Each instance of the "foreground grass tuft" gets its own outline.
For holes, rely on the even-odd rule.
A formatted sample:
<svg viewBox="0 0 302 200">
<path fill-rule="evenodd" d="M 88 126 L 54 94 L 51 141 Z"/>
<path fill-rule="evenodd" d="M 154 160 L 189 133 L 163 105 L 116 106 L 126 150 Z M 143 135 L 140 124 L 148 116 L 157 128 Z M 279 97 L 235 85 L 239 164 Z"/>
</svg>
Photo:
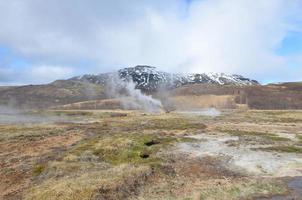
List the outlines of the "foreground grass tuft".
<svg viewBox="0 0 302 200">
<path fill-rule="evenodd" d="M 246 183 L 241 183 L 221 185 L 210 187 L 212 188 L 207 188 L 201 192 L 200 199 L 201 200 L 223 199 L 237 200 L 242 199 L 252 199 L 253 197 L 269 195 L 275 194 L 273 195 L 284 194 L 286 191 L 286 187 L 281 185 L 280 183 L 265 181 L 267 182 L 255 181 L 250 181 Z"/>
<path fill-rule="evenodd" d="M 70 177 L 66 177 L 58 179 L 52 178 L 47 180 L 40 185 L 35 186 L 28 190 L 25 196 L 25 200 L 35 200 L 37 199 L 50 200 L 54 199 L 59 200 L 86 200 L 93 199 L 97 195 L 99 190 L 110 191 L 113 191 L 109 194 L 117 196 L 105 196 L 101 199 L 121 199 L 122 192 L 114 193 L 114 191 L 122 187 L 134 187 L 133 180 L 144 177 L 150 173 L 150 169 L 145 166 L 137 167 L 125 165 L 121 165 L 107 170 L 98 171 L 96 172 L 84 173 L 77 176 Z"/>
<path fill-rule="evenodd" d="M 45 165 L 38 164 L 40 165 L 36 165 L 33 170 L 33 175 L 36 176 L 40 175 L 45 169 Z"/>
</svg>

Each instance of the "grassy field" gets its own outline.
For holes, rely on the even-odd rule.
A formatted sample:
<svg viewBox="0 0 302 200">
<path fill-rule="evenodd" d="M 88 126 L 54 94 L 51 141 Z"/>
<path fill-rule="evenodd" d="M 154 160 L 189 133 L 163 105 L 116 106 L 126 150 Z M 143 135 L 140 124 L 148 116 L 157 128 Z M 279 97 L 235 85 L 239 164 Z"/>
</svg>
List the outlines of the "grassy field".
<svg viewBox="0 0 302 200">
<path fill-rule="evenodd" d="M 38 123 L 12 123 L 0 125 L 0 199 L 56 199 L 60 200 L 107 199 L 247 199 L 268 198 L 275 195 L 300 195 L 293 192 L 288 188 L 287 184 L 291 177 L 301 176 L 302 162 L 302 111 L 254 111 L 226 110 L 219 116 L 214 117 L 200 115 L 195 112 L 179 113 L 175 112 L 169 113 L 147 114 L 136 111 L 74 111 L 37 111 L 29 113 L 52 120 L 43 120 Z"/>
</svg>

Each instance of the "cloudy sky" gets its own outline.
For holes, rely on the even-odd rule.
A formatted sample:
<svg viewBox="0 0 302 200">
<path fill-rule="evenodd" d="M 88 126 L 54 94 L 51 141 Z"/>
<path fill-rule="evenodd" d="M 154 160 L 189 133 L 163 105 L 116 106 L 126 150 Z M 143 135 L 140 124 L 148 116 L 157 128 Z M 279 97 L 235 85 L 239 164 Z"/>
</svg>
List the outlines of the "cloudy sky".
<svg viewBox="0 0 302 200">
<path fill-rule="evenodd" d="M 236 73 L 258 80 L 263 83 L 273 82 L 302 80 L 302 0 L 151 0 L 13 0 L 0 0 L 0 85 L 29 84 L 45 83 L 86 73 L 99 73 L 113 71 L 120 68 L 134 66 L 140 64 L 156 66 L 161 70 L 171 72 L 224 72 L 230 74 Z"/>
</svg>

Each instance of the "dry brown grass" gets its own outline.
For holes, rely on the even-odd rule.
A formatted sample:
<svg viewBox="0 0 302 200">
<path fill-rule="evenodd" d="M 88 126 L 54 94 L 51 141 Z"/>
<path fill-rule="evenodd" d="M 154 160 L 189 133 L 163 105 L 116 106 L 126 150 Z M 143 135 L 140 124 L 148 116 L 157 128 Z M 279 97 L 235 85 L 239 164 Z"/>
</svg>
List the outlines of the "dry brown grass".
<svg viewBox="0 0 302 200">
<path fill-rule="evenodd" d="M 18 198 L 23 190 L 30 185 L 30 178 L 32 177 L 32 173 L 37 174 L 38 172 L 35 162 L 46 162 L 54 157 L 58 154 L 60 149 L 63 150 L 80 140 L 82 137 L 80 130 L 69 130 L 69 126 L 62 126 L 46 124 L 44 125 L 0 125 L 0 147 L 2 151 L 0 155 L 0 179 L 1 183 L 0 192 L 0 198 L 8 198 L 12 196 Z M 46 154 L 48 158 L 44 161 L 44 157 Z"/>
<path fill-rule="evenodd" d="M 201 191 L 200 196 L 200 200 L 206 200 L 225 199 L 232 200 L 247 199 L 251 199 L 254 197 L 262 196 L 266 196 L 272 194 L 283 194 L 287 191 L 286 186 L 285 186 L 281 183 L 277 181 L 269 180 L 244 180 L 246 181 L 242 181 L 235 183 L 226 182 L 225 184 L 216 185 L 214 186 L 206 187 Z"/>
<path fill-rule="evenodd" d="M 219 159 L 189 160 L 185 154 L 175 158 L 171 150 L 176 143 L 183 142 L 197 142 L 184 136 L 188 134 L 192 135 L 198 133 L 219 135 L 218 131 L 225 132 L 231 131 L 235 135 L 243 138 L 247 137 L 254 142 L 266 140 L 272 141 L 271 145 L 276 147 L 285 144 L 300 145 L 301 126 L 298 122 L 277 121 L 284 118 L 293 118 L 298 120 L 302 117 L 302 112 L 243 111 L 233 110 L 224 111 L 222 116 L 211 118 L 199 116 L 189 116 L 175 113 L 163 114 L 144 114 L 137 112 L 127 112 L 127 116 L 112 117 L 113 111 L 72 111 L 55 111 L 54 114 L 82 118 L 84 122 L 76 124 L 68 123 L 25 125 L 6 125 L 0 126 L 0 147 L 5 151 L 0 154 L 1 164 L 0 176 L 1 184 L 0 191 L 4 198 L 49 199 L 123 199 L 127 198 L 164 199 L 181 199 L 188 198 L 211 199 L 218 199 L 223 196 L 232 199 L 248 198 L 260 195 L 283 193 L 286 189 L 283 185 L 275 184 L 273 179 L 258 180 L 253 177 L 245 178 L 239 177 L 232 172 L 225 170 L 223 163 Z M 279 132 L 293 134 L 293 139 L 280 136 Z"/>
<path fill-rule="evenodd" d="M 184 109 L 182 110 L 191 109 L 198 109 L 211 107 L 222 108 L 235 108 L 236 106 L 234 98 L 236 98 L 234 96 L 230 95 L 203 95 L 197 96 L 192 95 L 188 96 L 177 96 L 171 97 L 171 101 L 175 106 L 178 109 Z"/>
<path fill-rule="evenodd" d="M 79 102 L 73 103 L 71 104 L 61 105 L 53 108 L 60 109 L 83 109 L 81 110 L 90 109 L 122 109 L 121 102 L 119 99 L 104 99 L 102 100 L 94 100 Z"/>
<path fill-rule="evenodd" d="M 98 194 L 98 191 L 104 191 L 103 196 L 104 199 L 116 199 L 113 197 L 119 198 L 124 195 L 118 192 L 118 187 L 132 187 L 129 184 L 131 179 L 136 180 L 139 178 L 150 173 L 150 168 L 146 166 L 142 166 L 136 167 L 129 165 L 120 165 L 118 166 L 112 167 L 107 170 L 105 170 L 94 172 L 82 173 L 77 176 L 73 177 L 68 177 L 57 179 L 51 179 L 47 180 L 40 185 L 35 186 L 30 189 L 25 196 L 25 199 L 30 200 L 42 199 L 47 200 L 86 200 L 93 199 L 96 195 L 100 195 L 99 198 L 101 198 L 103 194 Z M 111 191 L 110 193 L 107 191 Z"/>
</svg>

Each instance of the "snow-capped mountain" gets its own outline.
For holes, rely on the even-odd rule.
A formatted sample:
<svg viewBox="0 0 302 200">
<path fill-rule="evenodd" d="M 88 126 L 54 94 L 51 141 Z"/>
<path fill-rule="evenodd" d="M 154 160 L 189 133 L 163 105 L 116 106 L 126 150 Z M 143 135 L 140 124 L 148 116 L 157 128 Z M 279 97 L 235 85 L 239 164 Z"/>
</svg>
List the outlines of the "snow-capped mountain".
<svg viewBox="0 0 302 200">
<path fill-rule="evenodd" d="M 143 90 L 148 91 L 153 91 L 161 87 L 169 88 L 173 88 L 178 87 L 183 85 L 199 83 L 208 83 L 220 85 L 235 85 L 239 86 L 252 85 L 256 85 L 260 84 L 257 81 L 246 78 L 240 75 L 227 75 L 223 73 L 213 73 L 191 74 L 176 74 L 159 71 L 154 67 L 149 66 L 145 66 L 139 65 L 139 66 L 121 69 L 117 71 L 117 73 L 122 80 L 132 80 L 136 83 L 136 87 Z M 72 80 L 78 80 L 92 83 L 101 84 L 106 84 L 110 77 L 116 73 L 104 73 L 106 74 L 90 75 L 85 75 L 72 78 Z"/>
</svg>

